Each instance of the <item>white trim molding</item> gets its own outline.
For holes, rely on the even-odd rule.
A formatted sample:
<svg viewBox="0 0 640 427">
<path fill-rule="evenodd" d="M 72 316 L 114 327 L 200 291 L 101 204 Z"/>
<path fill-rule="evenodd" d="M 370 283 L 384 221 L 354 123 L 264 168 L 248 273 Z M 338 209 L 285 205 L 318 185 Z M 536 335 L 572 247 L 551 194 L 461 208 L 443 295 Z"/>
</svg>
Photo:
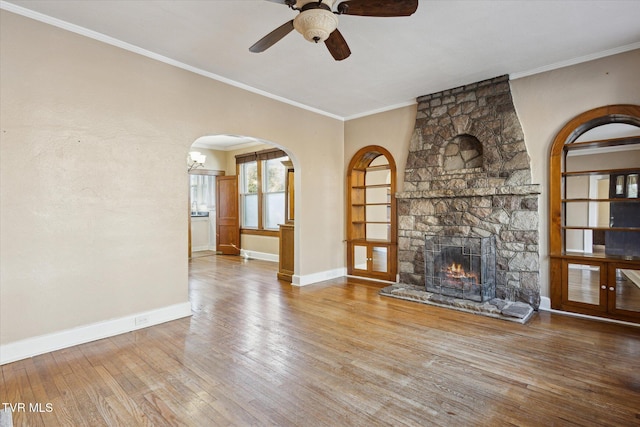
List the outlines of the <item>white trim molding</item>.
<svg viewBox="0 0 640 427">
<path fill-rule="evenodd" d="M 305 275 L 294 275 L 292 278 L 292 285 L 297 286 L 304 286 L 313 284 L 328 280 L 347 276 L 346 275 L 346 268 L 337 268 L 339 269 L 328 270 L 316 273 Z"/>
<path fill-rule="evenodd" d="M 9 363 L 46 353 L 125 333 L 174 320 L 187 317 L 192 315 L 190 302 L 186 302 L 156 309 L 101 322 L 85 325 L 74 328 L 22 340 L 0 346 L 0 365 Z"/>
<path fill-rule="evenodd" d="M 248 259 L 253 259 L 267 261 L 275 262 L 279 262 L 279 255 L 277 254 L 268 253 L 246 250 L 241 248 L 240 254 L 243 258 Z"/>
<path fill-rule="evenodd" d="M 514 80 L 566 67 L 579 64 L 622 53 L 640 48 L 640 42 L 636 42 L 630 44 L 603 51 L 598 52 L 583 56 L 574 58 L 540 67 L 530 70 L 519 72 L 509 73 L 509 80 Z"/>
<path fill-rule="evenodd" d="M 587 319 L 592 320 L 618 324 L 636 327 L 640 328 L 640 324 L 613 319 L 593 316 L 570 312 L 552 309 L 550 303 L 550 297 L 541 296 L 541 299 L 539 309 L 541 311 L 545 311 L 556 314 Z"/>
</svg>

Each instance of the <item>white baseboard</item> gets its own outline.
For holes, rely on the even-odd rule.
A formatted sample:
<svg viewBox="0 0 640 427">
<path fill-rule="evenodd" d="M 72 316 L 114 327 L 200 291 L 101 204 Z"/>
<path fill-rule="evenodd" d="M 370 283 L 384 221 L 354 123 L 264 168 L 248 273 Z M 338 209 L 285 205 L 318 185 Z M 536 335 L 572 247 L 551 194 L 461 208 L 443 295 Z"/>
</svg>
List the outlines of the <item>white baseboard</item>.
<svg viewBox="0 0 640 427">
<path fill-rule="evenodd" d="M 152 326 L 192 315 L 190 302 L 186 302 L 154 310 L 139 313 L 119 318 L 78 327 L 22 340 L 0 346 L 0 365 L 24 359 L 38 355 L 85 343 Z"/>
<path fill-rule="evenodd" d="M 361 276 L 353 275 L 347 275 L 346 277 L 363 280 L 377 282 L 391 284 L 398 284 L 399 282 L 399 277 L 397 274 L 396 278 L 396 281 L 391 281 L 373 278 Z"/>
<path fill-rule="evenodd" d="M 340 269 L 329 270 L 321 272 L 311 274 L 307 275 L 294 275 L 292 278 L 292 285 L 297 286 L 304 286 L 324 281 L 346 276 L 346 268 L 338 268 Z"/>
<path fill-rule="evenodd" d="M 240 254 L 243 257 L 247 259 L 254 259 L 267 261 L 278 262 L 279 258 L 278 254 L 274 254 L 254 251 L 241 249 Z"/>
<path fill-rule="evenodd" d="M 548 297 L 541 296 L 539 310 L 543 311 L 547 311 L 556 314 L 582 318 L 587 319 L 606 322 L 620 324 L 629 326 L 640 327 L 640 324 L 613 319 L 594 316 L 552 309 L 550 303 L 550 298 Z"/>
<path fill-rule="evenodd" d="M 195 246 L 191 248 L 192 252 L 205 251 L 215 251 L 216 249 L 216 247 L 214 246 L 204 245 L 202 246 Z"/>
<path fill-rule="evenodd" d="M 551 311 L 550 297 L 541 296 L 540 299 L 540 300 L 539 310 L 547 311 Z"/>
</svg>

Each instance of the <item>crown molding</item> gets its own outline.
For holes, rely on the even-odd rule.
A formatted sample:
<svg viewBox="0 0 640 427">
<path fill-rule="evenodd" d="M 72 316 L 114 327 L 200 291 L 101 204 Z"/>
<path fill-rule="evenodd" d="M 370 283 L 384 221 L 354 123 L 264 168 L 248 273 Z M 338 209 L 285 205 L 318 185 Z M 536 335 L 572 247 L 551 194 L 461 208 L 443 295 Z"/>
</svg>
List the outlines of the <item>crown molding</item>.
<svg viewBox="0 0 640 427">
<path fill-rule="evenodd" d="M 356 119 L 368 116 L 375 114 L 389 111 L 417 104 L 416 97 L 414 99 L 400 103 L 377 109 L 371 110 L 346 117 L 344 117 L 344 121 Z"/>
<path fill-rule="evenodd" d="M 542 73 L 583 63 L 633 50 L 640 49 L 640 42 L 636 42 L 634 43 L 607 50 L 590 54 L 551 64 L 526 71 L 521 72 L 511 73 L 509 75 L 510 80 L 514 80 Z"/>
<path fill-rule="evenodd" d="M 4 10 L 47 24 L 117 47 L 149 58 L 226 84 L 262 96 L 302 109 L 337 120 L 344 121 L 344 117 L 339 116 L 283 97 L 278 96 L 256 88 L 186 64 L 109 36 L 71 23 L 4 1 L 0 1 L 0 9 Z"/>
</svg>

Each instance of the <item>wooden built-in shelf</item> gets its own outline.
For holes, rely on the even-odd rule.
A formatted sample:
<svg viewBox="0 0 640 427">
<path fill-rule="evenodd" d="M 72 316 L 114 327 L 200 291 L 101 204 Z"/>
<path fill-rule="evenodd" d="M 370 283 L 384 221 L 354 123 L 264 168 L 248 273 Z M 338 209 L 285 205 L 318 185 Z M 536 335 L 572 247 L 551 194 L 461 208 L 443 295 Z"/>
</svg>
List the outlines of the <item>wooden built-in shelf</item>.
<svg viewBox="0 0 640 427">
<path fill-rule="evenodd" d="M 591 170 L 581 171 L 563 172 L 562 175 L 564 177 L 573 176 L 596 175 L 613 175 L 633 173 L 638 171 L 638 168 L 621 168 L 619 169 L 611 169 Z"/>
<path fill-rule="evenodd" d="M 562 229 L 567 230 L 588 230 L 611 231 L 635 232 L 640 232 L 640 228 L 636 227 L 604 227 L 582 226 L 562 226 Z"/>
<path fill-rule="evenodd" d="M 640 202 L 640 198 L 624 198 L 608 198 L 604 199 L 588 198 L 578 198 L 566 199 L 562 199 L 562 202 L 628 202 L 635 203 Z"/>
<path fill-rule="evenodd" d="M 381 239 L 371 239 L 358 238 L 350 240 L 354 243 L 367 243 L 386 244 L 391 244 L 393 243 L 389 240 Z"/>
<path fill-rule="evenodd" d="M 640 105 L 621 104 L 598 107 L 580 114 L 567 122 L 554 138 L 549 159 L 549 208 L 550 296 L 552 309 L 626 321 L 640 323 L 640 289 L 632 278 L 640 274 L 640 203 L 640 199 L 623 197 L 629 193 L 628 175 L 640 173 L 640 164 L 626 153 L 636 153 L 640 145 L 640 138 L 637 134 L 627 137 L 575 142 L 579 137 L 592 129 L 607 130 L 604 125 L 621 124 L 635 127 L 640 133 Z M 580 208 L 576 203 L 586 203 L 599 202 L 610 204 L 607 212 L 597 212 L 606 222 L 619 225 L 614 227 L 565 225 L 575 215 L 567 216 L 567 209 Z M 583 180 L 569 178 L 596 176 L 609 177 L 608 195 L 603 193 L 593 198 L 585 197 L 567 197 L 571 194 L 585 194 L 584 189 L 591 191 L 591 182 L 585 184 Z M 623 156 L 591 158 L 576 170 L 566 171 L 568 155 L 573 152 L 591 156 L 598 156 L 618 150 Z M 595 250 L 596 240 L 605 247 L 602 252 L 588 253 Z M 619 193 L 619 180 L 620 176 L 627 176 L 623 181 L 623 194 Z M 567 239 L 575 249 L 584 249 L 580 252 L 568 250 Z M 590 217 L 591 213 L 582 211 L 582 217 Z"/>
<path fill-rule="evenodd" d="M 568 251 L 558 254 L 551 254 L 550 258 L 567 259 L 580 261 L 585 259 L 604 260 L 626 262 L 636 263 L 640 262 L 640 257 L 634 256 L 630 256 L 614 255 L 602 253 L 593 253 L 575 252 Z"/>
<path fill-rule="evenodd" d="M 390 185 L 388 184 L 375 184 L 371 185 L 363 185 L 353 186 L 350 188 L 355 189 L 361 189 L 380 188 L 390 188 Z"/>
<path fill-rule="evenodd" d="M 599 140 L 580 142 L 575 142 L 567 144 L 562 148 L 567 152 L 575 150 L 586 149 L 609 147 L 631 144 L 635 144 L 640 143 L 640 137 L 636 136 L 629 137 L 617 138 L 603 140 Z"/>
<path fill-rule="evenodd" d="M 352 221 L 353 224 L 390 224 L 390 222 L 388 221 L 369 221 L 363 220 L 365 221 Z"/>
</svg>

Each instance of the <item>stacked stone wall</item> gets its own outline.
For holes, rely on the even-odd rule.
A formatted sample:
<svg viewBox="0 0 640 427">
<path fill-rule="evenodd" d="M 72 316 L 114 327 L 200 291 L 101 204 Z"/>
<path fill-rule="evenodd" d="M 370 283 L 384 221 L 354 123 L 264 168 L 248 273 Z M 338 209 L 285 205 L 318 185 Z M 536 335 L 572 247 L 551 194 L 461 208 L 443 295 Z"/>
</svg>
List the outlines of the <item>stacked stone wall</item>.
<svg viewBox="0 0 640 427">
<path fill-rule="evenodd" d="M 397 194 L 398 204 L 398 262 L 401 283 L 424 285 L 424 235 L 455 235 L 479 237 L 496 235 L 497 263 L 496 297 L 512 301 L 524 301 L 537 308 L 540 300 L 539 277 L 538 208 L 539 186 L 531 183 L 530 165 L 523 134 L 512 100 L 507 75 L 418 98 L 418 112 L 406 166 L 403 192 Z M 479 141 L 481 149 L 474 145 L 475 140 Z"/>
</svg>

